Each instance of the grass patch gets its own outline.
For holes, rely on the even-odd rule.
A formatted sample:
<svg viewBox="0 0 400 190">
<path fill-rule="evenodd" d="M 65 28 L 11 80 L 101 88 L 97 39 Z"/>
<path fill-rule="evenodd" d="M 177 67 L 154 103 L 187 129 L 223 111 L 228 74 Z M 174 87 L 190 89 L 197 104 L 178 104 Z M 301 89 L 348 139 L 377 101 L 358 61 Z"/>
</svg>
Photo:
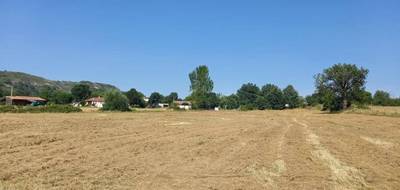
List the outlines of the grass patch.
<svg viewBox="0 0 400 190">
<path fill-rule="evenodd" d="M 7 105 L 5 106 L 0 106 L 0 113 L 67 113 L 78 112 L 82 112 L 82 110 L 80 108 L 74 107 L 70 105 L 57 105 L 39 106 L 35 107 L 31 106 L 11 106 Z"/>
</svg>

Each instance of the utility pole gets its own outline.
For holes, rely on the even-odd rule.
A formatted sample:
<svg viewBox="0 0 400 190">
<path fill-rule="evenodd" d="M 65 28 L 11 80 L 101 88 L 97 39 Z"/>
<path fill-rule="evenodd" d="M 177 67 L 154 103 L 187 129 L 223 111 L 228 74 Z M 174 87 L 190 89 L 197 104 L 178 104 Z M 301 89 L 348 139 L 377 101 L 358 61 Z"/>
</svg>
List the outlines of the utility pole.
<svg viewBox="0 0 400 190">
<path fill-rule="evenodd" d="M 13 96 L 13 86 L 11 86 L 11 91 L 10 96 Z"/>
</svg>

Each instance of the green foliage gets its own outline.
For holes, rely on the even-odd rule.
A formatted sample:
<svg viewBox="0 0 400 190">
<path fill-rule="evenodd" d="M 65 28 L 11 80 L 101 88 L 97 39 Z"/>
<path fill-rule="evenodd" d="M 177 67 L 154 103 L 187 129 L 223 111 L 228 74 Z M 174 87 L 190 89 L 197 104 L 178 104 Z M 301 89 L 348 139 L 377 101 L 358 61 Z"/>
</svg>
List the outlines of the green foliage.
<svg viewBox="0 0 400 190">
<path fill-rule="evenodd" d="M 373 104 L 376 105 L 386 106 L 390 105 L 391 100 L 390 95 L 389 93 L 381 90 L 379 90 L 375 92 L 373 99 Z"/>
<path fill-rule="evenodd" d="M 363 90 L 358 92 L 357 96 L 355 96 L 355 102 L 354 102 L 358 107 L 363 108 L 361 107 L 366 107 L 366 105 L 368 105 L 372 104 L 373 100 L 372 95 L 370 92 Z"/>
<path fill-rule="evenodd" d="M 387 106 L 400 106 L 400 98 L 391 98 L 389 93 L 381 90 L 377 90 L 379 91 L 376 91 L 373 97 L 373 103 L 374 105 Z"/>
<path fill-rule="evenodd" d="M 37 106 L 23 106 L 25 107 L 17 106 L 11 106 L 7 105 L 5 106 L 0 106 L 0 113 L 65 113 L 80 112 L 82 111 L 80 108 L 74 107 L 70 105 L 57 105 Z"/>
<path fill-rule="evenodd" d="M 73 99 L 74 99 L 72 95 L 72 94 L 60 91 L 59 91 L 55 93 L 54 103 L 57 104 L 68 104 L 72 103 Z"/>
<path fill-rule="evenodd" d="M 153 108 L 158 107 L 158 104 L 161 103 L 164 97 L 160 93 L 156 92 L 154 92 L 150 95 L 149 99 L 149 103 L 148 101 L 149 106 Z"/>
<path fill-rule="evenodd" d="M 202 65 L 198 67 L 193 71 L 189 74 L 189 78 L 191 83 L 190 89 L 192 92 L 192 94 L 199 94 L 203 95 L 212 92 L 214 85 L 209 75 L 209 70 L 207 66 L 203 65 Z"/>
<path fill-rule="evenodd" d="M 220 106 L 224 109 L 238 109 L 239 107 L 239 99 L 237 95 L 235 94 L 233 94 L 229 96 L 224 96 L 220 98 Z"/>
<path fill-rule="evenodd" d="M 296 108 L 300 107 L 301 103 L 302 105 L 304 101 L 300 99 L 298 92 L 295 89 L 292 85 L 288 85 L 282 92 L 283 92 L 284 102 L 285 104 L 289 104 L 289 108 Z"/>
<path fill-rule="evenodd" d="M 114 90 L 106 93 L 105 98 L 105 103 L 103 106 L 102 110 L 107 111 L 130 111 L 129 104 L 129 102 L 126 96 L 120 92 L 116 90 Z"/>
<path fill-rule="evenodd" d="M 257 85 L 250 83 L 246 83 L 248 84 L 243 84 L 239 90 L 237 92 L 238 99 L 240 107 L 245 107 L 247 111 L 248 110 L 256 109 L 258 107 L 256 101 L 259 96 L 260 92 L 260 90 L 257 86 Z"/>
<path fill-rule="evenodd" d="M 168 104 L 172 105 L 173 101 L 179 100 L 178 99 L 178 93 L 174 92 L 172 92 L 172 93 L 164 98 L 164 102 L 168 103 Z"/>
<path fill-rule="evenodd" d="M 214 108 L 219 106 L 219 99 L 216 93 L 211 92 L 209 93 L 208 93 L 203 96 L 197 96 L 196 99 L 195 103 L 193 106 L 194 109 L 214 109 Z"/>
<path fill-rule="evenodd" d="M 73 100 L 73 96 L 69 93 L 57 90 L 55 87 L 49 86 L 45 86 L 40 90 L 39 95 L 40 97 L 48 100 L 48 103 L 57 104 L 68 104 L 72 102 Z"/>
<path fill-rule="evenodd" d="M 38 94 L 38 90 L 35 86 L 30 83 L 24 82 L 18 82 L 14 84 L 13 83 L 14 91 L 13 95 L 24 96 L 37 96 Z"/>
<path fill-rule="evenodd" d="M 190 98 L 193 103 L 193 108 L 198 109 L 212 109 L 219 104 L 218 98 L 216 94 L 212 92 L 214 84 L 209 75 L 209 71 L 207 66 L 203 65 L 202 65 L 198 67 L 188 75 L 191 83 L 190 89 L 192 92 L 190 96 Z"/>
<path fill-rule="evenodd" d="M 277 110 L 285 108 L 284 107 L 284 97 L 282 92 L 278 86 L 270 84 L 266 84 L 268 85 L 263 86 L 261 91 L 261 95 L 264 97 L 260 99 L 264 100 L 258 104 L 260 110 L 260 108 L 269 109 L 273 109 Z"/>
<path fill-rule="evenodd" d="M 322 103 L 322 110 L 324 111 L 328 110 L 332 112 L 334 112 L 339 111 L 343 109 L 343 104 L 341 100 L 331 91 L 328 91 L 321 93 L 320 99 Z"/>
<path fill-rule="evenodd" d="M 40 77 L 20 72 L 0 71 L 0 91 L 3 91 L 3 96 L 10 95 L 10 90 L 12 85 L 14 88 L 14 95 L 40 96 L 40 91 L 47 87 L 50 87 L 62 92 L 71 92 L 71 88 L 78 83 L 69 81 L 54 81 L 50 80 Z M 87 81 L 82 81 L 79 83 L 89 85 L 94 94 L 99 94 L 106 91 L 113 90 L 119 90 L 114 86 L 110 85 L 101 83 L 95 83 Z"/>
<path fill-rule="evenodd" d="M 137 107 L 144 108 L 146 106 L 146 102 L 144 100 L 144 95 L 140 92 L 133 88 L 131 89 L 125 93 L 125 94 L 129 101 L 129 104 L 133 107 Z"/>
<path fill-rule="evenodd" d="M 365 89 L 366 78 L 368 74 L 368 70 L 363 68 L 359 68 L 355 65 L 351 64 L 336 64 L 329 68 L 326 69 L 315 77 L 316 81 L 316 86 L 318 93 L 322 96 L 321 100 L 323 101 L 324 108 L 328 110 L 335 111 L 348 108 L 354 100 L 355 101 L 362 98 L 359 97 L 361 93 L 359 93 Z"/>
<path fill-rule="evenodd" d="M 305 101 L 307 106 L 313 106 L 313 107 L 318 105 L 322 102 L 319 94 L 315 93 L 314 94 L 307 96 L 306 95 Z"/>
<path fill-rule="evenodd" d="M 81 102 L 90 97 L 92 93 L 91 89 L 90 91 L 90 86 L 86 84 L 77 84 L 71 89 L 71 93 L 73 96 L 75 101 L 77 102 Z"/>
</svg>

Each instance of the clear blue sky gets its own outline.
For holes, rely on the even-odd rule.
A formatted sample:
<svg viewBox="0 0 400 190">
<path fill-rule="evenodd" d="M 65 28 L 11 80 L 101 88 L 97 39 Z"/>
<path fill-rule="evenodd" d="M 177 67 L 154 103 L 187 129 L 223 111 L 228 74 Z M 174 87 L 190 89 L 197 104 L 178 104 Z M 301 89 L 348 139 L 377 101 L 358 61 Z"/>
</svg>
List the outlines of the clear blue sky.
<svg viewBox="0 0 400 190">
<path fill-rule="evenodd" d="M 110 83 L 124 90 L 134 87 L 147 94 L 156 91 L 166 94 L 175 90 L 182 96 L 188 95 L 189 91 L 188 73 L 199 65 L 204 64 L 209 66 L 215 85 L 214 91 L 225 94 L 234 93 L 243 83 L 252 82 L 261 85 L 272 83 L 282 87 L 292 83 L 302 95 L 312 94 L 314 87 L 313 75 L 336 63 L 352 63 L 370 69 L 367 86 L 368 90 L 384 89 L 396 96 L 400 96 L 400 0 L 343 0 L 327 1 L 315 0 L 311 1 L 225 0 L 155 0 L 113 0 L 104 1 L 92 0 L 38 0 L 34 1 L 0 0 L 0 70 L 22 71 L 56 80 L 86 80 Z"/>
</svg>

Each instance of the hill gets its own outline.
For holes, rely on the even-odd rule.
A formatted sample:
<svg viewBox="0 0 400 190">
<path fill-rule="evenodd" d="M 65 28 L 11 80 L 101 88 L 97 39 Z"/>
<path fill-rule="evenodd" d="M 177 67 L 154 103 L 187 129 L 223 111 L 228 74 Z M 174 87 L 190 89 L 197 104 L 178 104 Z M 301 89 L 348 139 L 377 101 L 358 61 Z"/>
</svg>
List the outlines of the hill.
<svg viewBox="0 0 400 190">
<path fill-rule="evenodd" d="M 57 81 L 46 79 L 42 77 L 36 76 L 29 74 L 20 72 L 0 71 L 0 95 L 8 95 L 10 92 L 10 87 L 13 86 L 14 88 L 14 95 L 28 95 L 33 96 L 38 95 L 41 89 L 46 88 L 53 88 L 61 91 L 70 92 L 71 88 L 75 85 L 81 83 L 89 85 L 92 91 L 99 92 L 111 90 L 119 90 L 118 88 L 112 85 L 108 84 L 86 81 L 75 82 L 71 81 Z"/>
</svg>

